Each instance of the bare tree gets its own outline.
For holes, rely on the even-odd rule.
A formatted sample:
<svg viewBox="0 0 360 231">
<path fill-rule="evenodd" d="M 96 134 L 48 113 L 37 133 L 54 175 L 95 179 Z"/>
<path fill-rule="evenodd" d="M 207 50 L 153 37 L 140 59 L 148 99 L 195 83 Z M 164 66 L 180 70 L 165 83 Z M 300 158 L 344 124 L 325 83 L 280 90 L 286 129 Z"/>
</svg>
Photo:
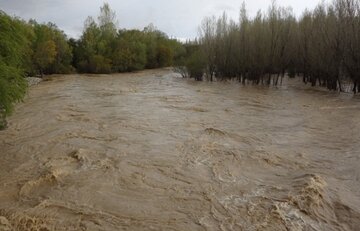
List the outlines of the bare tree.
<svg viewBox="0 0 360 231">
<path fill-rule="evenodd" d="M 202 48 L 206 58 L 207 67 L 206 68 L 206 73 L 205 73 L 210 80 L 211 81 L 213 81 L 214 73 L 215 75 L 216 67 L 215 62 L 217 54 L 216 53 L 217 49 L 216 48 L 216 43 L 215 39 L 216 35 L 216 18 L 214 17 L 208 17 L 203 20 L 199 30 L 200 36 L 200 41 L 202 45 Z"/>
<path fill-rule="evenodd" d="M 229 79 L 236 78 L 244 84 L 248 81 L 257 84 L 280 85 L 286 73 L 292 78 L 297 74 L 303 76 L 303 82 L 326 87 L 330 90 L 344 91 L 349 88 L 344 87 L 351 80 L 354 94 L 360 90 L 360 29 L 359 0 L 334 0 L 331 4 L 321 3 L 312 11 L 306 10 L 298 21 L 294 15 L 292 9 L 279 7 L 274 0 L 265 15 L 261 11 L 252 19 L 248 18 L 244 2 L 241 8 L 238 24 L 227 17 L 225 13 L 217 19 L 213 17 L 208 17 L 203 20 L 200 29 L 200 45 L 206 61 L 205 73 L 209 80 L 213 81 L 215 76 L 219 79 Z"/>
</svg>

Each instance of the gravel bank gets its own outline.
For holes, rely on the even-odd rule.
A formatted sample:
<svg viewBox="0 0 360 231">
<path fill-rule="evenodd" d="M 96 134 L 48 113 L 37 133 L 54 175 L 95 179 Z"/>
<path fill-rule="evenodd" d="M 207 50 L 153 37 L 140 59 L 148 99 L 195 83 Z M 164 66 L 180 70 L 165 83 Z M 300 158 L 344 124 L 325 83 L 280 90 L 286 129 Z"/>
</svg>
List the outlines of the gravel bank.
<svg viewBox="0 0 360 231">
<path fill-rule="evenodd" d="M 33 86 L 39 84 L 42 80 L 42 78 L 32 77 L 27 77 L 26 79 L 28 83 L 29 86 Z"/>
</svg>

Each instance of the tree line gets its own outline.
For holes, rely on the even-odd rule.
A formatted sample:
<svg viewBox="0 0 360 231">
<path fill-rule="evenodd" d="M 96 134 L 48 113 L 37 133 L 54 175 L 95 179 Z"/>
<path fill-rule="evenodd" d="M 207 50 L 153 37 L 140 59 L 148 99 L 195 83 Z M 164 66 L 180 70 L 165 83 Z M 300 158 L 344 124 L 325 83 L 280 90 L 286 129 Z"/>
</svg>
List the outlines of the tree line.
<svg viewBox="0 0 360 231">
<path fill-rule="evenodd" d="M 289 77 L 302 76 L 303 82 L 314 86 L 319 85 L 331 90 L 360 92 L 360 0 L 334 0 L 331 4 L 321 3 L 313 11 L 305 10 L 300 18 L 296 18 L 291 8 L 279 7 L 274 0 L 266 13 L 259 11 L 253 19 L 248 16 L 245 4 L 241 7 L 239 20 L 235 21 L 228 18 L 225 12 L 220 18 L 208 17 L 204 19 L 199 29 L 200 33 L 199 39 L 185 44 L 187 52 L 183 60 L 179 60 L 176 70 L 185 76 L 189 76 L 199 80 L 216 80 L 235 79 L 244 84 L 248 83 L 270 85 L 280 85 L 286 73 Z"/>
<path fill-rule="evenodd" d="M 0 10 L 0 129 L 6 126 L 5 117 L 11 113 L 15 102 L 22 100 L 26 93 L 27 83 L 24 77 L 29 76 L 42 76 L 46 74 L 64 74 L 76 72 L 85 73 L 109 73 L 135 71 L 147 68 L 157 68 L 171 66 L 176 58 L 185 52 L 181 43 L 174 39 L 170 39 L 166 34 L 158 30 L 151 24 L 142 30 L 132 30 L 118 29 L 115 13 L 106 2 L 100 9 L 100 13 L 96 19 L 89 17 L 85 20 L 83 33 L 79 39 L 70 38 L 53 23 L 39 24 L 35 20 L 25 21 L 19 18 L 10 16 Z"/>
<path fill-rule="evenodd" d="M 174 58 L 182 52 L 182 44 L 174 39 L 169 39 L 166 34 L 158 30 L 151 24 L 142 30 L 118 30 L 115 12 L 111 10 L 108 4 L 104 4 L 96 21 L 93 17 L 88 17 L 85 22 L 83 34 L 79 40 L 72 39 L 69 41 L 73 49 L 73 65 L 79 72 L 86 73 L 100 73 L 123 72 L 141 70 L 145 68 L 158 68 L 172 65 Z"/>
</svg>

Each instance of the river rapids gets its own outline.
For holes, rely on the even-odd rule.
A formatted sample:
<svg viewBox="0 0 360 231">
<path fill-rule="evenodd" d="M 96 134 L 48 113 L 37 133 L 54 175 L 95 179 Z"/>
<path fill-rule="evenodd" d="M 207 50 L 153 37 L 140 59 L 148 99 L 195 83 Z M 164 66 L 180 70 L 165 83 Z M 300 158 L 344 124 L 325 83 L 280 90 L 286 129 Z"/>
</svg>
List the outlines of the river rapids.
<svg viewBox="0 0 360 231">
<path fill-rule="evenodd" d="M 294 230 L 360 230 L 360 97 L 314 89 L 304 86 L 296 80 L 286 80 L 283 87 L 244 86 L 234 82 L 209 83 L 182 79 L 167 68 L 130 74 L 102 75 L 78 75 L 56 76 L 31 88 L 25 101 L 17 106 L 16 111 L 9 119 L 9 129 L 0 132 L 0 230 L 227 230 Z"/>
</svg>

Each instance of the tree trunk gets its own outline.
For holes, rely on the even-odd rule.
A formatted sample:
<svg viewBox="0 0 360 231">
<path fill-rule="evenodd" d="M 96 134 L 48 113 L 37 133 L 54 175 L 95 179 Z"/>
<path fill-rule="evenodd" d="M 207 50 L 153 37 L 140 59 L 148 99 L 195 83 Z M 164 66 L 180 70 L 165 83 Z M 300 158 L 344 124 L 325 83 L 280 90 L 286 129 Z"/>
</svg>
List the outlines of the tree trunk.
<svg viewBox="0 0 360 231">
<path fill-rule="evenodd" d="M 343 91 L 340 79 L 338 76 L 337 80 L 339 87 L 340 92 L 344 92 Z"/>
<path fill-rule="evenodd" d="M 271 83 L 271 74 L 269 74 L 267 82 L 267 85 L 270 85 Z"/>
<path fill-rule="evenodd" d="M 276 87 L 278 84 L 279 79 L 280 75 L 280 74 L 279 72 L 276 78 L 276 82 L 275 80 L 274 84 Z"/>
<path fill-rule="evenodd" d="M 353 92 L 355 95 L 357 92 L 357 81 L 354 81 Z"/>
</svg>

